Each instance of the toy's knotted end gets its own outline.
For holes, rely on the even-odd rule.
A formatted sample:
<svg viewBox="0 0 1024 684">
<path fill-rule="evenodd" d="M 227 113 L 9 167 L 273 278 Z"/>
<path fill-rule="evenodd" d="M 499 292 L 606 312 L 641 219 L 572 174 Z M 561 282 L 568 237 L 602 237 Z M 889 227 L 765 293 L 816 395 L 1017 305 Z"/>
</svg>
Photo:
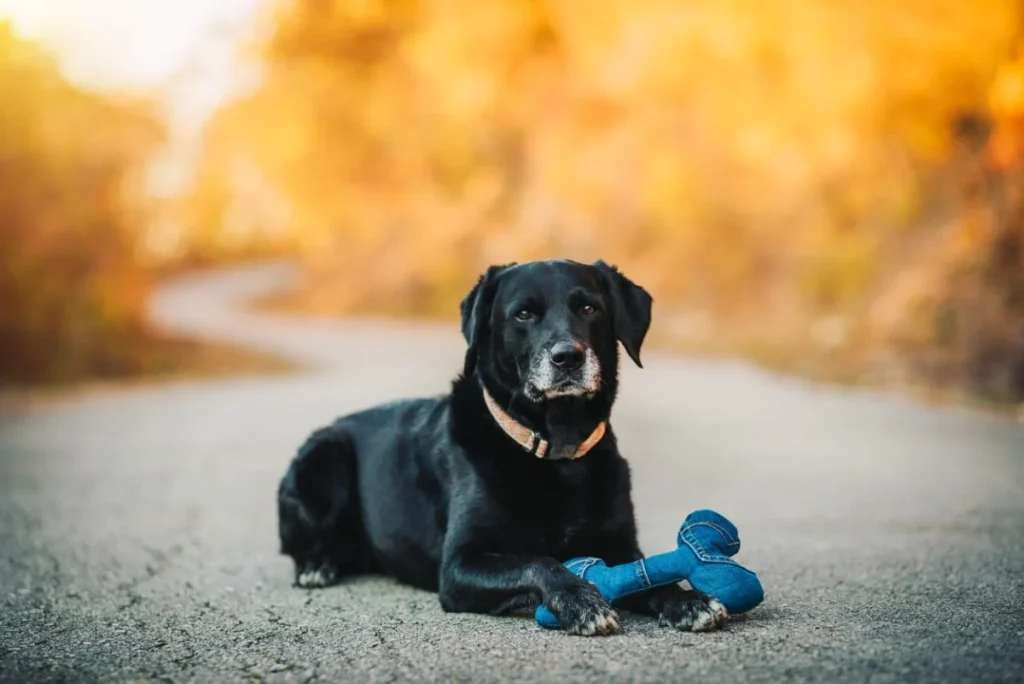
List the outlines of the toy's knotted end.
<svg viewBox="0 0 1024 684">
<path fill-rule="evenodd" d="M 699 509 L 687 516 L 679 532 L 678 541 L 681 546 L 688 538 L 691 544 L 696 541 L 707 549 L 714 549 L 727 556 L 735 555 L 740 550 L 740 538 L 737 529 L 733 523 L 717 512 L 707 509 Z"/>
</svg>

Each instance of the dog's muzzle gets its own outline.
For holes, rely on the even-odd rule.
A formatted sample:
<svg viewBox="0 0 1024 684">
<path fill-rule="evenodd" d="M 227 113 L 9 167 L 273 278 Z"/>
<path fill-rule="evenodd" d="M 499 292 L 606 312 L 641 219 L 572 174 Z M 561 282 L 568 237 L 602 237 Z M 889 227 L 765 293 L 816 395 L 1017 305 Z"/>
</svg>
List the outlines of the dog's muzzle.
<svg viewBox="0 0 1024 684">
<path fill-rule="evenodd" d="M 545 351 L 534 356 L 525 380 L 527 396 L 534 401 L 539 401 L 564 396 L 590 396 L 597 392 L 601 385 L 600 364 L 594 351 L 589 347 L 574 341 L 558 341 Z"/>
</svg>

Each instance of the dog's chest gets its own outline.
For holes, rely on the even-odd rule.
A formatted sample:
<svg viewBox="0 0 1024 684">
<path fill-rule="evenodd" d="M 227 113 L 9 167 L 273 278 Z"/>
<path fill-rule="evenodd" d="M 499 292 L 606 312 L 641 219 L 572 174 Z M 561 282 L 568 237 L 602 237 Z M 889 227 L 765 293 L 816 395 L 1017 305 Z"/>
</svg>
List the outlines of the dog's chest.
<svg viewBox="0 0 1024 684">
<path fill-rule="evenodd" d="M 531 492 L 529 496 L 513 496 L 506 500 L 509 528 L 517 530 L 524 550 L 556 557 L 566 557 L 567 553 L 584 552 L 600 540 L 601 532 L 615 526 L 611 522 L 613 499 L 593 478 L 581 477 L 584 471 L 576 476 L 538 478 L 523 490 Z"/>
<path fill-rule="evenodd" d="M 562 549 L 571 548 L 580 537 L 585 536 L 583 533 L 585 526 L 582 521 L 566 524 L 556 540 L 557 545 Z"/>
<path fill-rule="evenodd" d="M 537 550 L 547 555 L 561 557 L 568 551 L 586 544 L 586 540 L 594 538 L 596 531 L 604 527 L 605 512 L 600 507 L 586 506 L 579 503 L 562 501 L 560 506 L 552 506 L 547 509 L 547 514 L 534 519 L 529 535 L 532 540 L 541 542 L 543 548 Z"/>
</svg>

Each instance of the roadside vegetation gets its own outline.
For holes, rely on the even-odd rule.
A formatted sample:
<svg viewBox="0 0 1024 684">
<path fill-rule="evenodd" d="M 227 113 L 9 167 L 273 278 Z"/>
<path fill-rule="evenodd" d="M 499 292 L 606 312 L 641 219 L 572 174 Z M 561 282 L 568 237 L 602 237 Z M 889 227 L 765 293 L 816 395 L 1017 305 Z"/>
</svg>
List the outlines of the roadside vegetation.
<svg viewBox="0 0 1024 684">
<path fill-rule="evenodd" d="M 143 304 L 155 273 L 255 254 L 296 254 L 306 266 L 302 288 L 276 297 L 271 305 L 321 315 L 379 312 L 409 316 L 452 317 L 463 294 L 486 264 L 548 256 L 611 260 L 651 290 L 657 301 L 655 341 L 695 353 L 746 355 L 773 366 L 831 380 L 921 386 L 999 402 L 1024 402 L 1024 7 L 1017 0 L 911 0 L 899 3 L 707 0 L 613 0 L 581 6 L 567 0 L 504 0 L 444 3 L 427 0 L 275 0 L 264 3 L 266 25 L 240 48 L 240 61 L 260 76 L 242 96 L 223 105 L 205 129 L 203 152 L 189 190 L 169 204 L 147 202 L 144 168 L 162 141 L 162 124 L 146 104 L 86 93 L 66 84 L 54 63 L 27 44 L 0 30 L 0 210 L 5 271 L 0 275 L 1 377 L 28 380 L 144 371 L 148 366 Z M 173 255 L 138 257 L 145 244 L 167 244 L 166 230 L 175 235 Z"/>
</svg>

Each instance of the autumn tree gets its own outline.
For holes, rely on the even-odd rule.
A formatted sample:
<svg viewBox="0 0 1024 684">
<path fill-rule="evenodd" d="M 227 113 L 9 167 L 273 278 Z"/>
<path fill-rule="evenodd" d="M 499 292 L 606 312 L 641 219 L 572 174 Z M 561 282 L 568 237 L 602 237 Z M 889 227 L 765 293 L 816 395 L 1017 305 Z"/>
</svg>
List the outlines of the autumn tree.
<svg viewBox="0 0 1024 684">
<path fill-rule="evenodd" d="M 234 191 L 222 191 L 225 168 L 258 168 L 262 197 L 275 197 L 280 222 L 298 243 L 309 269 L 306 304 L 323 311 L 382 310 L 447 315 L 486 263 L 551 255 L 613 259 L 651 288 L 659 302 L 659 328 L 695 347 L 801 349 L 801 357 L 873 363 L 880 347 L 930 345 L 938 304 L 915 304 L 905 283 L 918 266 L 937 275 L 934 257 L 970 210 L 951 179 L 964 178 L 956 122 L 986 108 L 998 71 L 1010 61 L 1024 22 L 1017 0 L 913 0 L 899 3 L 709 0 L 492 0 L 279 0 L 267 4 L 270 28 L 248 47 L 262 78 L 252 91 L 223 109 L 207 131 L 207 184 L 196 189 L 208 216 L 195 230 L 219 232 Z"/>
<path fill-rule="evenodd" d="M 51 57 L 15 35 L 9 25 L 0 23 L 0 253 L 4 256 L 0 278 L 0 383 L 66 379 L 88 373 L 111 374 L 126 372 L 136 364 L 136 344 L 144 332 L 143 310 L 148 278 L 137 263 L 137 247 L 145 213 L 143 202 L 143 164 L 162 137 L 161 127 L 146 105 L 90 93 L 67 82 Z"/>
</svg>

